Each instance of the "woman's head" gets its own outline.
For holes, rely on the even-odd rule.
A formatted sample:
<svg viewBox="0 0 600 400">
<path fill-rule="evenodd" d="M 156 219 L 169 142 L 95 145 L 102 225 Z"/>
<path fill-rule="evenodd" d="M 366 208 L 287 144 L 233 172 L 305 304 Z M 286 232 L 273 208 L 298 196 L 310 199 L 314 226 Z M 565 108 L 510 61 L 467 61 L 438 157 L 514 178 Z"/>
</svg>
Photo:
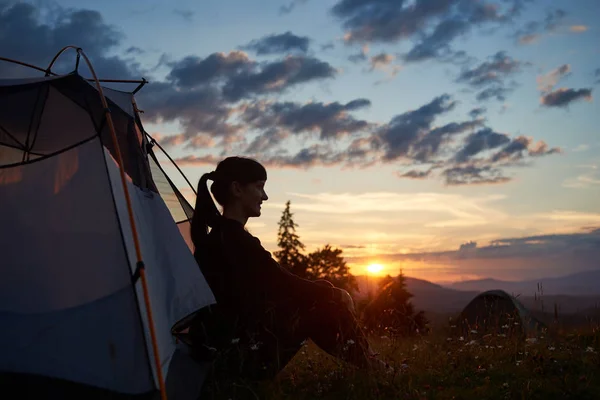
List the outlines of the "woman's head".
<svg viewBox="0 0 600 400">
<path fill-rule="evenodd" d="M 268 199 L 263 187 L 267 179 L 266 169 L 258 162 L 250 158 L 238 157 L 229 157 L 219 162 L 215 170 L 202 176 L 199 182 L 194 216 L 192 220 L 192 237 L 196 246 L 200 245 L 196 241 L 201 240 L 207 235 L 208 227 L 214 224 L 220 215 L 208 191 L 207 184 L 208 179 L 213 181 L 210 189 L 215 199 L 223 208 L 224 214 L 234 215 L 245 220 L 250 217 L 257 217 L 261 215 L 260 208 L 262 202 Z"/>
</svg>

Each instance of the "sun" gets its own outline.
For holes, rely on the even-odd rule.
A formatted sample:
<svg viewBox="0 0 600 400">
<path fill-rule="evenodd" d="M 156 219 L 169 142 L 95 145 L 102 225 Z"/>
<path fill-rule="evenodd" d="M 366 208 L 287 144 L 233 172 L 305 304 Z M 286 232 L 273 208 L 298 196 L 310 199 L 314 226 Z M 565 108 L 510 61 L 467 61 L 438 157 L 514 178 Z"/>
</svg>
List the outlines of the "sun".
<svg viewBox="0 0 600 400">
<path fill-rule="evenodd" d="M 369 273 L 376 274 L 380 272 L 384 269 L 383 265 L 375 263 L 374 263 L 367 266 L 367 270 Z"/>
</svg>

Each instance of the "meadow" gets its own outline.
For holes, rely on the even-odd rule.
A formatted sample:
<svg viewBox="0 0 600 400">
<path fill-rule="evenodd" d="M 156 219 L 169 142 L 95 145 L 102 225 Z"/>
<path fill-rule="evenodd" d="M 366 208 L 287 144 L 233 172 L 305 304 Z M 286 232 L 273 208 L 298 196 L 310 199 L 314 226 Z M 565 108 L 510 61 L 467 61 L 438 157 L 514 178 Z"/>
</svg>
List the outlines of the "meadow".
<svg viewBox="0 0 600 400">
<path fill-rule="evenodd" d="M 394 368 L 393 373 L 360 371 L 330 357 L 308 341 L 302 350 L 273 381 L 264 383 L 236 382 L 207 382 L 202 398 L 247 399 L 428 399 L 600 399 L 600 325 L 544 333 L 537 337 L 521 338 L 508 336 L 502 333 L 481 335 L 474 332 L 461 337 L 452 323 L 434 330 L 427 335 L 407 338 L 395 338 L 385 335 L 369 337 L 373 346 Z"/>
</svg>

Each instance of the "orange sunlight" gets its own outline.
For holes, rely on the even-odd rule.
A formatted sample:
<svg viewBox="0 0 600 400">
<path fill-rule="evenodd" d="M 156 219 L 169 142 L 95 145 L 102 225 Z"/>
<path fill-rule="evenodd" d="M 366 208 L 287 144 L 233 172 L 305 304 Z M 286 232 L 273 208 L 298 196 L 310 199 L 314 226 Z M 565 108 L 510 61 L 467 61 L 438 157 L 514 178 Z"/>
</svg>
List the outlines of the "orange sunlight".
<svg viewBox="0 0 600 400">
<path fill-rule="evenodd" d="M 366 268 L 369 273 L 375 275 L 380 273 L 384 268 L 385 267 L 381 264 L 374 263 L 369 265 Z"/>
</svg>

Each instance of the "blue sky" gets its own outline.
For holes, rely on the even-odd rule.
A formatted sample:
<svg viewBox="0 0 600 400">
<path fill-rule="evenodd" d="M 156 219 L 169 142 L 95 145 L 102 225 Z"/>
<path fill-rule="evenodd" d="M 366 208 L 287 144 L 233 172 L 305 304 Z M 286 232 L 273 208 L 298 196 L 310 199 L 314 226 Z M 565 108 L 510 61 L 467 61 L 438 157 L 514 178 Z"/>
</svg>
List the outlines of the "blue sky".
<svg viewBox="0 0 600 400">
<path fill-rule="evenodd" d="M 151 82 L 138 96 L 146 131 L 162 139 L 193 183 L 225 154 L 251 155 L 269 166 L 268 200 L 261 218 L 250 222 L 249 228 L 269 250 L 276 250 L 277 223 L 287 199 L 291 200 L 300 235 L 310 251 L 327 243 L 342 247 L 355 273 L 361 273 L 370 262 L 384 262 L 388 274 L 402 267 L 407 274 L 438 281 L 490 276 L 506 279 L 534 278 L 598 268 L 596 252 L 569 264 L 552 252 L 560 241 L 566 254 L 586 252 L 591 243 L 597 247 L 600 222 L 600 138 L 597 93 L 600 77 L 599 2 L 592 0 L 564 1 L 476 0 L 390 1 L 386 0 L 276 1 L 42 1 L 18 2 L 0 0 L 0 21 L 14 21 L 0 36 L 0 55 L 45 66 L 60 47 L 69 44 L 81 45 L 104 76 L 116 78 L 145 76 Z M 505 255 L 491 262 L 484 250 L 496 240 L 539 235 L 547 239 L 536 238 L 534 262 L 524 262 L 513 241 L 504 243 Z M 450 257 L 441 262 L 436 252 L 453 251 L 472 240 L 482 252 L 471 251 L 468 256 L 476 261 L 465 264 Z M 435 150 L 425 145 L 446 128 L 446 135 Z M 271 36 L 271 54 L 260 55 L 252 44 L 266 45 Z M 348 156 L 353 140 L 364 151 L 356 159 Z M 267 75 L 276 66 L 287 71 L 276 81 Z M 257 136 L 264 139 L 262 148 L 252 150 L 251 144 Z M 319 153 L 299 153 L 313 145 L 319 146 Z M 519 241 L 519 249 L 525 251 L 528 241 Z M 292 5 L 290 12 L 282 13 L 280 7 Z M 476 108 L 486 109 L 473 116 L 468 114 Z M 0 67 L 2 74 L 18 74 Z M 419 254 L 418 261 L 405 253 Z"/>
</svg>

